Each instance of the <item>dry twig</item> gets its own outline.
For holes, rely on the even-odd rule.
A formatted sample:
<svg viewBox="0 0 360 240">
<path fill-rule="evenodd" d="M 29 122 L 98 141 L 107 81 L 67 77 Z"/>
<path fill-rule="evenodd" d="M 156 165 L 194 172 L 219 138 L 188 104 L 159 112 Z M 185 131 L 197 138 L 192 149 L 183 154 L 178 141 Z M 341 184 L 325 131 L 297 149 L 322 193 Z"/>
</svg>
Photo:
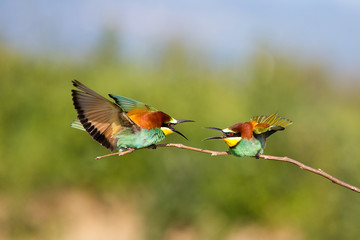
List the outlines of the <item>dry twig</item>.
<svg viewBox="0 0 360 240">
<path fill-rule="evenodd" d="M 354 191 L 360 193 L 360 188 L 356 187 L 338 179 L 334 177 L 320 169 L 315 169 L 293 159 L 286 157 L 281 157 L 266 155 L 260 155 L 257 157 L 267 160 L 272 160 L 286 162 L 296 165 L 302 169 L 312 172 L 321 176 L 328 179 L 334 183 Z M 182 144 L 168 143 L 166 144 L 160 144 L 155 146 L 151 146 L 143 148 L 137 149 L 129 149 L 122 152 L 113 153 L 97 157 L 96 159 L 100 159 L 102 158 L 116 155 L 121 156 L 131 153 L 137 150 L 148 148 L 169 147 L 175 147 L 177 148 L 206 153 L 211 154 L 211 156 L 230 155 L 230 152 L 225 152 L 215 151 L 197 148 L 184 145 Z"/>
</svg>

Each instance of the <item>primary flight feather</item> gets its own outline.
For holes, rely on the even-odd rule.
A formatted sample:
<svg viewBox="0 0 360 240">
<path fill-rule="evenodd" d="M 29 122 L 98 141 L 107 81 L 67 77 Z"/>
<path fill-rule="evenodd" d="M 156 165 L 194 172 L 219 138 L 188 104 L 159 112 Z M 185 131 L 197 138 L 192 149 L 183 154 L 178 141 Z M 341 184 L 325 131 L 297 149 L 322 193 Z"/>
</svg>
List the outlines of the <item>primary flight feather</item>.
<svg viewBox="0 0 360 240">
<path fill-rule="evenodd" d="M 111 151 L 132 148 L 140 148 L 153 145 L 164 139 L 166 135 L 175 132 L 186 138 L 183 134 L 174 129 L 174 125 L 184 122 L 194 122 L 191 120 L 177 120 L 165 113 L 143 103 L 132 99 L 110 94 L 108 95 L 116 101 L 112 102 L 87 87 L 78 81 L 74 80 L 72 85 L 80 90 L 72 90 L 72 96 L 73 104 L 78 114 L 77 119 L 71 125 L 72 127 L 83 130 L 89 133 L 92 138 Z"/>
</svg>

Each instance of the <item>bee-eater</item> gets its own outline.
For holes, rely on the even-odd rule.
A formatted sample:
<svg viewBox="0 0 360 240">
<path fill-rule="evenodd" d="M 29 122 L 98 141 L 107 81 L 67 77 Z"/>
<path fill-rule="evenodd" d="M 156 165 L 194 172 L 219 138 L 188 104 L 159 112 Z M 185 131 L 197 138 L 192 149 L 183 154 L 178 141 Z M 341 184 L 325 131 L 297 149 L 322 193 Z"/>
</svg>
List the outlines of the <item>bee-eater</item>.
<svg viewBox="0 0 360 240">
<path fill-rule="evenodd" d="M 77 119 L 71 125 L 72 127 L 87 131 L 92 137 L 96 141 L 113 152 L 116 149 L 120 151 L 130 148 L 138 148 L 147 147 L 155 144 L 164 139 L 166 135 L 175 132 L 187 139 L 182 133 L 174 129 L 174 125 L 184 122 L 194 122 L 191 120 L 176 120 L 167 114 L 141 102 L 124 97 L 111 94 L 108 95 L 116 102 L 110 101 L 82 84 L 78 81 L 74 80 L 73 85 L 81 91 L 76 90 L 72 90 L 72 96 L 73 104 L 78 114 Z"/>
<path fill-rule="evenodd" d="M 264 116 L 264 115 L 252 117 L 249 122 L 235 124 L 227 128 L 223 129 L 210 127 L 207 128 L 212 129 L 222 132 L 224 134 L 223 136 L 211 137 L 203 140 L 216 139 L 220 139 L 224 141 L 229 147 L 228 152 L 235 156 L 240 157 L 253 156 L 257 157 L 261 154 L 263 154 L 267 138 L 271 135 L 277 131 L 284 130 L 286 126 L 292 124 L 292 121 L 277 116 L 277 112 L 268 116 Z"/>
</svg>

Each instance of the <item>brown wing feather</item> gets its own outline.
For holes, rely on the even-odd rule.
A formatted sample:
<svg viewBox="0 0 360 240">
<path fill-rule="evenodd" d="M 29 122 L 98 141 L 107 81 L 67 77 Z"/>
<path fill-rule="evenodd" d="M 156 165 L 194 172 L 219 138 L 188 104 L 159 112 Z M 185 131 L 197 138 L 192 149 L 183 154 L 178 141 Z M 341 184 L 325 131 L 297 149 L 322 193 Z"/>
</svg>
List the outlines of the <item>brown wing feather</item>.
<svg viewBox="0 0 360 240">
<path fill-rule="evenodd" d="M 136 125 L 124 112 L 117 104 L 111 102 L 79 82 L 74 79 L 73 85 L 83 91 L 72 90 L 73 103 L 78 113 L 78 118 L 85 129 L 93 138 L 105 147 L 113 151 L 116 149 L 117 143 L 117 139 L 113 136 L 122 128 L 131 128 L 134 132 L 139 130 L 139 126 Z"/>
</svg>

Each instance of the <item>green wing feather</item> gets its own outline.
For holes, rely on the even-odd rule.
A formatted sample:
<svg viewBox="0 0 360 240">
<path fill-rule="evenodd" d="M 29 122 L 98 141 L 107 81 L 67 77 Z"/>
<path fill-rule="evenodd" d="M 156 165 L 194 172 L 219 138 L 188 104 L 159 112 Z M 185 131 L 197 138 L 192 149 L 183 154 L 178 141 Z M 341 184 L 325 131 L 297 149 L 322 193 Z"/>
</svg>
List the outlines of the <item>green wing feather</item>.
<svg viewBox="0 0 360 240">
<path fill-rule="evenodd" d="M 255 126 L 254 131 L 256 134 L 260 134 L 271 130 L 276 131 L 282 130 L 287 126 L 292 124 L 293 122 L 290 120 L 278 116 L 277 113 L 275 113 L 268 116 L 260 115 L 261 116 L 256 116 L 251 118 L 250 121 L 254 121 L 259 124 L 257 125 L 259 126 Z M 266 127 L 260 123 L 264 123 L 269 125 L 270 126 Z"/>
<path fill-rule="evenodd" d="M 116 103 L 120 105 L 121 107 L 126 113 L 135 110 L 139 110 L 141 109 L 153 111 L 158 111 L 155 108 L 141 102 L 128 98 L 125 97 L 112 94 L 109 94 L 110 97 L 114 99 Z"/>
<path fill-rule="evenodd" d="M 263 115 L 259 115 L 261 116 L 255 116 L 250 119 L 250 121 L 254 121 L 258 123 L 264 122 L 262 121 L 267 117 Z"/>
</svg>

